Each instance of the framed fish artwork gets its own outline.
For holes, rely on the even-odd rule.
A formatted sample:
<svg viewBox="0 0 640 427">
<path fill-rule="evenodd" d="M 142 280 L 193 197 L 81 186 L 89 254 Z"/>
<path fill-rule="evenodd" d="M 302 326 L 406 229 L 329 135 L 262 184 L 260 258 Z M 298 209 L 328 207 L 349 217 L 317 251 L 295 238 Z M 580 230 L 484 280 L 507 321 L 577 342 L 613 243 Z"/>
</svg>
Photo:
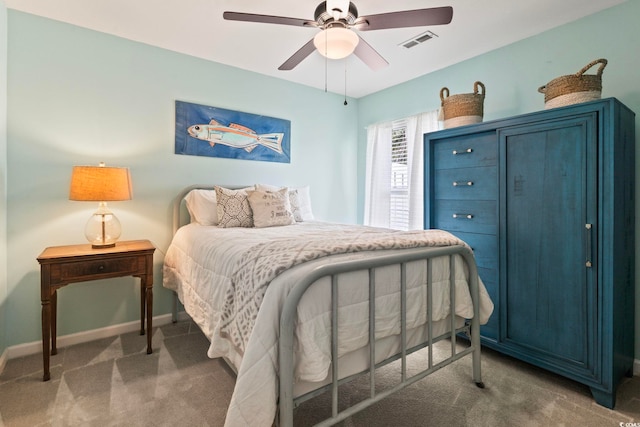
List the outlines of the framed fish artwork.
<svg viewBox="0 0 640 427">
<path fill-rule="evenodd" d="M 290 121 L 276 118 L 190 103 L 180 101 L 176 101 L 175 154 L 241 159 L 273 162 L 290 163 Z"/>
</svg>

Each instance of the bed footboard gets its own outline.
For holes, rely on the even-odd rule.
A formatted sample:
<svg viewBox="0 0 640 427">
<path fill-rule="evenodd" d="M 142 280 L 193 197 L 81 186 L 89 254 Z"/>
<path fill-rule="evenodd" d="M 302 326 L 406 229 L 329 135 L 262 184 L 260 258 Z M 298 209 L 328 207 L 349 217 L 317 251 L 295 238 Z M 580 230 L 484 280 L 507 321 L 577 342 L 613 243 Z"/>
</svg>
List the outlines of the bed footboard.
<svg viewBox="0 0 640 427">
<path fill-rule="evenodd" d="M 462 246 L 409 249 L 370 259 L 343 261 L 317 267 L 294 287 L 286 300 L 280 321 L 279 370 L 280 391 L 279 396 L 279 426 L 293 426 L 293 408 L 300 402 L 306 400 L 309 396 L 294 397 L 294 332 L 297 307 L 302 297 L 309 287 L 320 278 L 331 277 L 331 382 L 323 388 L 332 391 L 332 416 L 317 425 L 333 425 L 360 411 L 393 393 L 470 354 L 472 355 L 472 378 L 478 387 L 484 388 L 481 377 L 479 303 L 479 281 L 474 256 L 469 248 Z M 338 274 L 357 271 L 367 271 L 369 279 L 369 343 L 375 342 L 375 269 L 389 265 L 400 265 L 401 331 L 401 351 L 397 355 L 376 364 L 376 345 L 369 345 L 369 369 L 364 374 L 370 373 L 370 393 L 368 398 L 351 407 L 338 411 L 338 386 L 351 378 L 342 379 L 338 378 L 338 355 L 337 329 L 338 321 Z M 432 310 L 427 307 L 427 340 L 419 345 L 408 348 L 406 319 L 407 297 L 406 269 L 409 262 L 423 260 L 430 264 L 435 257 L 450 256 L 450 313 L 455 313 L 455 255 L 462 256 L 468 268 L 468 284 L 473 306 L 473 318 L 462 328 L 456 328 L 456 316 L 450 315 L 451 325 L 445 338 L 451 338 L 451 356 L 434 364 L 432 353 L 432 345 L 443 336 L 434 337 L 432 333 Z M 401 380 L 395 387 L 376 392 L 374 371 L 393 360 L 401 360 Z M 418 374 L 407 377 L 407 356 L 413 352 L 424 348 L 429 348 L 429 360 L 428 367 Z M 470 334 L 470 346 L 460 351 L 456 348 L 456 335 L 464 329 Z M 432 291 L 432 270 L 428 264 L 427 292 L 429 296 Z"/>
</svg>

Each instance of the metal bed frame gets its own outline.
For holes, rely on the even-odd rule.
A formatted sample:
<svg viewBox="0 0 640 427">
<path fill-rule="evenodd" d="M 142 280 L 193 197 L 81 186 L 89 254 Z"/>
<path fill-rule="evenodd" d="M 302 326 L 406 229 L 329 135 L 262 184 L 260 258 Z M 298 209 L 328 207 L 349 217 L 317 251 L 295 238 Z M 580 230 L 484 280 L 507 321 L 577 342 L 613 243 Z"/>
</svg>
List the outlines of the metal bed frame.
<svg viewBox="0 0 640 427">
<path fill-rule="evenodd" d="M 398 250 L 372 259 L 341 261 L 316 267 L 292 289 L 285 302 L 280 322 L 279 361 L 279 400 L 278 425 L 288 427 L 293 426 L 294 409 L 302 403 L 327 391 L 331 391 L 332 415 L 316 426 L 327 426 L 335 424 L 462 358 L 472 354 L 472 379 L 479 388 L 485 388 L 481 376 L 481 354 L 479 308 L 479 281 L 474 255 L 467 246 L 449 246 Z M 338 378 L 338 298 L 338 274 L 359 271 L 367 271 L 369 280 L 369 343 L 375 343 L 375 268 L 393 265 L 400 265 L 401 331 L 401 349 L 399 353 L 376 364 L 376 345 L 369 345 L 369 368 L 345 378 Z M 331 383 L 298 397 L 294 397 L 294 328 L 298 303 L 311 284 L 324 277 L 330 277 L 331 289 Z M 451 314 L 449 332 L 433 337 L 431 263 L 435 257 L 449 256 L 450 296 L 450 313 L 455 313 L 455 255 L 461 256 L 468 267 L 468 284 L 473 306 L 473 318 L 466 321 L 463 327 L 456 328 L 456 316 Z M 407 294 L 406 271 L 407 263 L 421 260 L 427 261 L 427 340 L 408 349 L 406 320 Z M 339 386 L 360 376 L 369 374 L 369 396 L 355 405 L 342 410 L 338 408 Z M 376 390 L 374 373 L 379 368 L 397 360 L 401 361 L 401 379 L 395 386 L 381 391 Z M 407 376 L 407 358 L 412 352 L 428 348 L 428 366 L 420 372 L 411 376 Z M 173 227 L 174 235 L 181 224 L 184 196 L 193 189 L 213 189 L 213 186 L 195 185 L 182 190 L 173 203 Z M 451 340 L 451 356 L 434 364 L 433 344 L 447 338 Z M 457 335 L 463 333 L 468 336 L 470 345 L 462 350 L 457 349 Z M 177 320 L 177 295 L 174 291 L 173 320 Z"/>
</svg>

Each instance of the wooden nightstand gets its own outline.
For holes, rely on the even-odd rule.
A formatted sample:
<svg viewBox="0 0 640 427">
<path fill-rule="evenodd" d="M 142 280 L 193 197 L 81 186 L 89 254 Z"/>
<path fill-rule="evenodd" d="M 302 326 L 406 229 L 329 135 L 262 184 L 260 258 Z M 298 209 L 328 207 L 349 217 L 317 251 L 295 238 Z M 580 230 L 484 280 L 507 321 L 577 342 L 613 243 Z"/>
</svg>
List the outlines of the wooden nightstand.
<svg viewBox="0 0 640 427">
<path fill-rule="evenodd" d="M 43 349 L 44 382 L 50 379 L 49 361 L 51 355 L 57 354 L 56 342 L 57 296 L 57 289 L 71 283 L 126 276 L 133 276 L 141 279 L 141 335 L 145 335 L 145 312 L 147 327 L 147 354 L 152 354 L 152 344 L 153 274 L 153 255 L 155 248 L 151 242 L 147 240 L 117 242 L 115 247 L 104 249 L 93 249 L 90 244 L 51 247 L 46 248 L 37 259 L 41 266 L 42 339 Z"/>
</svg>

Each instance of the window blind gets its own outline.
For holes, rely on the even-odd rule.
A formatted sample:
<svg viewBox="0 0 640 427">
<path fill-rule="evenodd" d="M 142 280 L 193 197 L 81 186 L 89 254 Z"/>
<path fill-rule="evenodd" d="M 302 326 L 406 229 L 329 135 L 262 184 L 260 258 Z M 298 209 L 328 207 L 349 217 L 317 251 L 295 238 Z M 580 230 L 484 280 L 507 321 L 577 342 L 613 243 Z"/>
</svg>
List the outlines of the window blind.
<svg viewBox="0 0 640 427">
<path fill-rule="evenodd" d="M 391 166 L 390 201 L 389 224 L 390 228 L 405 230 L 409 230 L 409 178 L 408 157 L 407 134 L 407 124 L 405 120 L 393 122 L 392 131 L 391 152 Z"/>
</svg>

